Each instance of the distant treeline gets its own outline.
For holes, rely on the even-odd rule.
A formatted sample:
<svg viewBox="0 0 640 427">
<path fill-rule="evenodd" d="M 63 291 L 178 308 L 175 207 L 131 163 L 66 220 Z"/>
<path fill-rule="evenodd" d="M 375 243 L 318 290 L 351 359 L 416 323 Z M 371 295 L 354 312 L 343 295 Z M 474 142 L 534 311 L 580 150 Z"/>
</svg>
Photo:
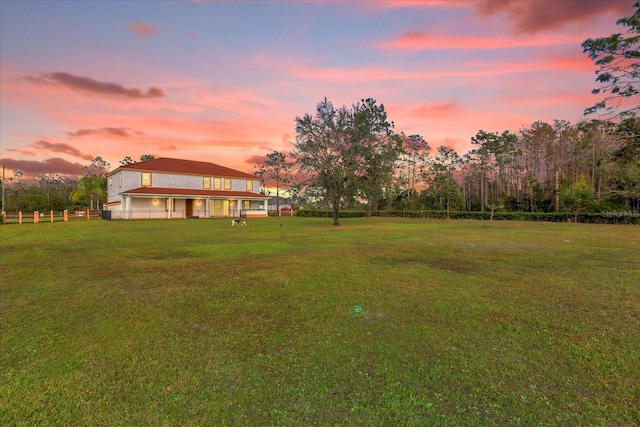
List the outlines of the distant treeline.
<svg viewBox="0 0 640 427">
<path fill-rule="evenodd" d="M 494 212 L 493 215 L 489 212 L 459 211 L 452 211 L 448 212 L 440 210 L 429 210 L 425 211 L 378 211 L 373 214 L 374 217 L 389 217 L 443 219 L 472 220 L 504 220 L 527 221 L 566 222 L 572 222 L 602 224 L 640 224 L 640 213 L 624 212 L 580 213 L 577 216 L 573 213 L 567 212 L 553 213 L 537 212 L 533 213 L 527 212 Z M 301 217 L 312 217 L 331 218 L 332 210 L 320 210 L 300 209 L 295 214 Z M 368 213 L 362 209 L 355 211 L 340 211 L 340 218 L 354 218 L 367 217 Z"/>
<path fill-rule="evenodd" d="M 403 148 L 396 161 L 394 178 L 382 191 L 374 211 L 397 212 L 451 211 L 451 215 L 474 211 L 495 213 L 496 219 L 508 212 L 551 213 L 569 212 L 573 214 L 611 212 L 638 212 L 640 208 L 640 119 L 633 118 L 617 123 L 605 121 L 582 122 L 575 125 L 557 119 L 554 123 L 536 122 L 516 133 L 505 131 L 501 133 L 480 131 L 470 140 L 474 148 L 461 156 L 453 150 L 442 146 L 433 153 L 427 142 L 420 135 L 402 136 Z M 313 198 L 300 198 L 300 206 L 315 209 L 330 206 L 320 193 Z M 367 200 L 356 196 L 344 200 L 342 208 L 348 210 L 364 209 Z M 584 215 L 589 222 L 619 222 L 616 220 L 597 220 Z"/>
</svg>

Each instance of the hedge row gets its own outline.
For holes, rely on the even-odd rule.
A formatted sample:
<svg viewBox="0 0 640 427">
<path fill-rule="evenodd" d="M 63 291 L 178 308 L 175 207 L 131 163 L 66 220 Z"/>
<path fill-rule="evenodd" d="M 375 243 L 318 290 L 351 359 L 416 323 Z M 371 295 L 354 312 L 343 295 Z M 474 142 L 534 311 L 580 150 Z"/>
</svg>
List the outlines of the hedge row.
<svg viewBox="0 0 640 427">
<path fill-rule="evenodd" d="M 493 220 L 539 221 L 556 222 L 574 222 L 575 214 L 568 212 L 563 213 L 525 212 L 494 212 Z M 614 224 L 640 224 L 640 214 L 631 212 L 607 212 L 603 213 L 578 213 L 576 222 L 583 223 Z M 372 216 L 387 217 L 423 218 L 442 219 L 447 219 L 447 211 L 375 211 Z M 449 219 L 489 220 L 491 216 L 490 212 L 464 211 L 449 212 Z M 314 210 L 302 209 L 297 211 L 297 216 L 306 217 L 316 217 L 331 218 L 333 215 L 331 210 Z M 367 213 L 363 211 L 340 211 L 339 216 L 343 218 L 366 217 Z"/>
</svg>

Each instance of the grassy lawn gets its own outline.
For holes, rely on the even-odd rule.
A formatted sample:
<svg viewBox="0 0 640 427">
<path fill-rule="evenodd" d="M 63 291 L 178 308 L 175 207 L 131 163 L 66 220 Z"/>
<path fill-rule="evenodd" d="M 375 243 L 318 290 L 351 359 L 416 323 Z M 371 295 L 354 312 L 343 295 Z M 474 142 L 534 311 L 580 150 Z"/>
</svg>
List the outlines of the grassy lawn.
<svg viewBox="0 0 640 427">
<path fill-rule="evenodd" d="M 636 226 L 508 222 L 381 219 L 343 219 L 341 227 L 331 227 L 331 219 L 271 218 L 250 220 L 248 227 L 232 228 L 229 220 L 91 221 L 0 226 L 0 351 L 0 425 L 169 425 L 264 425 L 469 426 L 499 425 L 640 426 L 640 228 Z"/>
</svg>

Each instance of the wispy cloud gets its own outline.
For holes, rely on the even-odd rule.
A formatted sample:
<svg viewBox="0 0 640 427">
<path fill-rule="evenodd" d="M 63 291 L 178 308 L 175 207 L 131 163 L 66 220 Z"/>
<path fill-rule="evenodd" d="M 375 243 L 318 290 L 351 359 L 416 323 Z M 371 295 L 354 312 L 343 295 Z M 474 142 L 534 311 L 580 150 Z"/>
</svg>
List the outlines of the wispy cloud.
<svg viewBox="0 0 640 427">
<path fill-rule="evenodd" d="M 549 37 L 538 36 L 533 38 L 529 37 L 525 38 L 503 37 L 471 37 L 449 36 L 419 31 L 408 31 L 402 35 L 391 40 L 378 43 L 378 47 L 385 49 L 394 49 L 414 51 L 424 50 L 465 49 L 500 49 L 549 46 L 580 43 L 582 37 L 566 35 Z"/>
<path fill-rule="evenodd" d="M 363 2 L 364 7 L 368 7 L 376 11 L 382 10 L 383 11 L 392 9 L 413 8 L 418 8 L 449 7 L 465 7 L 470 2 L 463 0 L 454 1 L 448 0 L 378 0 L 380 1 Z"/>
<path fill-rule="evenodd" d="M 325 82 L 346 83 L 376 82 L 398 80 L 424 80 L 442 78 L 472 78 L 496 76 L 524 72 L 540 71 L 548 68 L 548 64 L 544 63 L 506 62 L 500 63 L 489 63 L 483 64 L 475 62 L 466 63 L 461 69 L 455 69 L 431 71 L 402 71 L 386 69 L 378 67 L 350 68 L 332 68 L 300 67 L 288 70 L 294 77 L 310 80 L 316 80 Z"/>
<path fill-rule="evenodd" d="M 84 153 L 68 144 L 62 143 L 54 143 L 44 140 L 39 140 L 30 144 L 29 147 L 35 148 L 39 153 L 48 152 L 66 154 L 85 160 L 91 160 L 95 157 Z"/>
<path fill-rule="evenodd" d="M 455 119 L 464 113 L 463 109 L 460 105 L 458 99 L 447 99 L 445 100 L 440 100 L 424 103 L 412 109 L 409 113 L 409 115 L 417 118 L 432 120 L 436 119 L 438 120 Z"/>
<path fill-rule="evenodd" d="M 37 77 L 31 76 L 25 77 L 28 81 L 58 85 L 87 94 L 100 95 L 122 98 L 135 99 L 146 99 L 161 98 L 165 96 L 161 89 L 154 87 L 150 87 L 146 92 L 136 88 L 126 87 L 118 83 L 113 83 L 101 82 L 86 76 L 78 76 L 64 72 L 55 72 L 51 73 L 43 73 Z"/>
<path fill-rule="evenodd" d="M 121 128 L 111 127 L 102 127 L 104 128 L 90 129 L 80 129 L 75 132 L 67 132 L 67 135 L 71 137 L 79 137 L 92 136 L 96 135 L 101 136 L 121 137 L 126 138 L 134 136 L 140 136 L 144 134 L 144 132 L 135 130 L 130 128 L 126 128 L 120 127 Z"/>
<path fill-rule="evenodd" d="M 138 37 L 143 38 L 151 38 L 157 35 L 159 31 L 159 27 L 154 24 L 142 22 L 130 22 L 128 26 L 129 31 Z"/>
<path fill-rule="evenodd" d="M 325 83 L 338 83 L 355 84 L 414 80 L 419 81 L 432 79 L 451 78 L 474 78 L 500 76 L 508 74 L 525 73 L 540 71 L 555 71 L 559 69 L 587 69 L 591 73 L 591 63 L 586 56 L 578 52 L 569 52 L 564 58 L 557 54 L 551 57 L 534 54 L 529 55 L 527 59 L 518 58 L 511 60 L 507 57 L 501 61 L 468 61 L 455 65 L 424 67 L 406 67 L 402 69 L 395 68 L 392 62 L 374 66 L 370 65 L 343 67 L 325 67 L 317 65 L 313 59 L 306 58 L 297 60 L 292 58 L 262 55 L 256 56 L 253 61 L 257 66 L 276 70 L 295 79 L 318 81 Z"/>
<path fill-rule="evenodd" d="M 592 94 L 586 93 L 579 93 L 579 94 L 567 92 L 551 95 L 534 95 L 526 96 L 522 95 L 518 96 L 502 97 L 497 100 L 513 106 L 525 106 L 529 107 L 534 106 L 541 106 L 548 107 L 552 105 L 574 105 L 577 109 L 592 102 L 593 103 Z"/>
</svg>

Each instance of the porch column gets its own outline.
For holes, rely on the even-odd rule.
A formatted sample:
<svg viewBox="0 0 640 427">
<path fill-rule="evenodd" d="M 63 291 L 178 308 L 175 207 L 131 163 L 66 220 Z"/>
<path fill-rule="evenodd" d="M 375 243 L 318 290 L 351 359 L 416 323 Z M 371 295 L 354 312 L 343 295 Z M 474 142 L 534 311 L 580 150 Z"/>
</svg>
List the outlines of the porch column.
<svg viewBox="0 0 640 427">
<path fill-rule="evenodd" d="M 268 217 L 268 199 L 265 199 L 263 203 L 264 203 L 264 206 L 265 216 Z"/>
<path fill-rule="evenodd" d="M 167 217 L 168 219 L 172 219 L 173 215 L 172 216 L 173 208 L 174 199 L 170 197 L 168 198 L 167 199 L 167 210 L 168 208 Z"/>
<path fill-rule="evenodd" d="M 128 196 L 124 196 L 123 201 L 123 213 L 126 215 L 127 219 L 132 219 L 131 204 L 131 196 L 126 195 Z"/>
</svg>

